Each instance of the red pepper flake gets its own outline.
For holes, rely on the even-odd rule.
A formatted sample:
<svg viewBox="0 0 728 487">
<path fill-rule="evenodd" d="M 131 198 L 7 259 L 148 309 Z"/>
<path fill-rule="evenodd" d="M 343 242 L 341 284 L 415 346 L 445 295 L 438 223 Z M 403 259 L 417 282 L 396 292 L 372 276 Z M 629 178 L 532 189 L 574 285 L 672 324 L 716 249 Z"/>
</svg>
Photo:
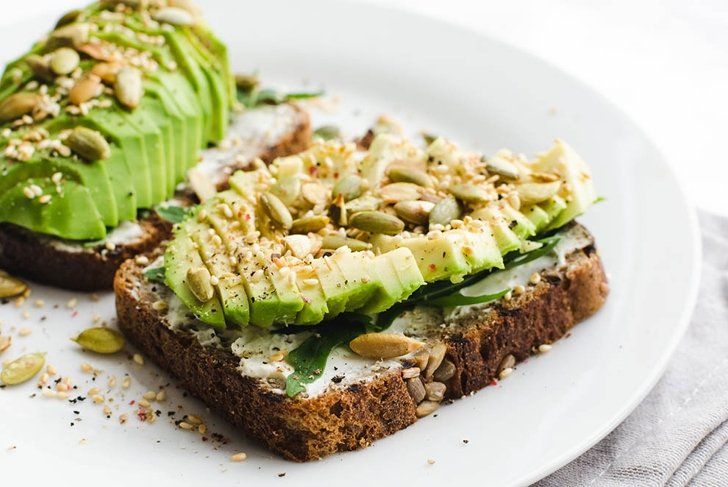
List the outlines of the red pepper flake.
<svg viewBox="0 0 728 487">
<path fill-rule="evenodd" d="M 249 221 L 251 219 L 251 215 L 248 213 L 246 213 L 244 217 L 246 221 Z"/>
<path fill-rule="evenodd" d="M 71 316 L 73 318 L 74 318 L 78 315 L 78 311 L 74 311 Z"/>
<path fill-rule="evenodd" d="M 492 379 L 488 385 L 493 386 L 494 386 L 498 384 L 498 381 L 496 379 Z"/>
<path fill-rule="evenodd" d="M 146 411 L 142 408 L 139 408 L 136 412 L 136 414 L 139 420 L 143 422 L 146 421 L 147 417 Z"/>
<path fill-rule="evenodd" d="M 430 263 L 432 264 L 429 264 L 428 269 L 432 272 L 434 272 L 437 268 L 437 267 L 434 263 Z"/>
<path fill-rule="evenodd" d="M 134 405 L 135 404 L 135 400 L 130 400 L 128 404 L 130 405 Z"/>
<path fill-rule="evenodd" d="M 316 175 L 317 171 L 317 167 L 315 166 L 310 166 L 309 168 L 309 172 L 312 176 Z"/>
</svg>

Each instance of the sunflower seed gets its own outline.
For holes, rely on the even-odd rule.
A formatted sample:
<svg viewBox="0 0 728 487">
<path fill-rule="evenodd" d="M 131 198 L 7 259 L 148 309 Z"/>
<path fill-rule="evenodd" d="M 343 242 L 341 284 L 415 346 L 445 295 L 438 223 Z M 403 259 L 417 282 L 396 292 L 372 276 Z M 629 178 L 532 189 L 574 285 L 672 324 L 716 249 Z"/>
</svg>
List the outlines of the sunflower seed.
<svg viewBox="0 0 728 487">
<path fill-rule="evenodd" d="M 212 298 L 214 294 L 214 289 L 211 283 L 211 275 L 207 268 L 203 267 L 200 267 L 195 269 L 189 268 L 186 275 L 187 285 L 195 297 L 201 302 L 206 303 Z"/>
<path fill-rule="evenodd" d="M 528 206 L 542 202 L 554 196 L 559 190 L 561 186 L 561 182 L 559 181 L 548 183 L 527 183 L 521 184 L 516 187 L 520 200 L 522 206 Z"/>
<path fill-rule="evenodd" d="M 346 203 L 346 210 L 351 213 L 354 213 L 362 211 L 371 211 L 378 210 L 381 204 L 382 204 L 382 200 L 372 195 L 365 195 L 358 198 L 352 200 Z"/>
<path fill-rule="evenodd" d="M 430 401 L 439 402 L 443 400 L 445 393 L 447 388 L 445 384 L 441 382 L 432 382 L 424 385 L 424 389 L 425 387 L 427 398 Z"/>
<path fill-rule="evenodd" d="M 330 221 L 329 217 L 322 215 L 314 215 L 300 218 L 293 221 L 291 226 L 290 233 L 295 234 L 305 234 L 311 232 L 316 232 L 327 226 Z"/>
<path fill-rule="evenodd" d="M 166 7 L 158 10 L 152 15 L 153 19 L 159 22 L 166 23 L 177 26 L 186 26 L 193 25 L 195 22 L 194 16 L 188 11 L 182 8 L 176 7 Z"/>
<path fill-rule="evenodd" d="M 123 105 L 129 108 L 135 108 L 139 103 L 143 95 L 143 89 L 141 72 L 138 69 L 129 67 L 123 67 L 118 72 L 114 84 L 114 92 L 119 102 Z"/>
<path fill-rule="evenodd" d="M 358 251 L 369 250 L 372 246 L 368 243 L 357 239 L 345 237 L 338 235 L 331 235 L 323 238 L 321 248 L 325 249 L 334 250 L 345 246 L 349 248 L 353 251 Z"/>
<path fill-rule="evenodd" d="M 290 229 L 292 226 L 293 220 L 290 212 L 283 202 L 276 196 L 269 192 L 259 195 L 259 203 L 264 211 L 275 224 L 285 229 Z"/>
<path fill-rule="evenodd" d="M 385 203 L 396 203 L 400 201 L 411 200 L 418 200 L 422 191 L 421 187 L 415 184 L 406 182 L 398 182 L 386 185 L 380 188 L 379 193 Z"/>
<path fill-rule="evenodd" d="M 449 187 L 449 192 L 458 199 L 467 203 L 482 203 L 491 199 L 487 191 L 481 187 L 471 184 L 457 184 Z"/>
<path fill-rule="evenodd" d="M 27 290 L 27 286 L 24 282 L 1 271 L 0 272 L 0 299 L 10 298 L 22 294 Z"/>
<path fill-rule="evenodd" d="M 427 396 L 426 387 L 418 377 L 407 379 L 406 384 L 407 389 L 415 404 L 419 404 Z"/>
<path fill-rule="evenodd" d="M 423 417 L 427 416 L 431 414 L 439 408 L 440 403 L 427 400 L 423 400 L 416 408 L 416 413 L 417 417 Z"/>
<path fill-rule="evenodd" d="M 112 59 L 113 55 L 112 51 L 108 44 L 99 42 L 94 43 L 89 43 L 83 44 L 77 47 L 77 50 L 81 53 L 86 55 L 93 59 L 100 61 L 109 61 Z"/>
<path fill-rule="evenodd" d="M 327 204 L 329 192 L 326 187 L 318 183 L 308 183 L 301 186 L 301 194 L 306 202 L 314 206 L 321 205 Z"/>
<path fill-rule="evenodd" d="M 14 120 L 30 113 L 37 107 L 40 101 L 40 96 L 34 93 L 20 92 L 11 95 L 1 102 L 0 103 L 0 122 L 3 123 Z"/>
<path fill-rule="evenodd" d="M 54 73 L 58 75 L 65 75 L 70 73 L 79 66 L 80 57 L 77 51 L 68 47 L 61 47 L 53 52 L 50 57 L 49 66 Z"/>
<path fill-rule="evenodd" d="M 0 378 L 5 385 L 15 385 L 23 383 L 29 380 L 37 374 L 43 367 L 45 363 L 45 354 L 41 353 L 28 353 L 4 365 Z"/>
<path fill-rule="evenodd" d="M 412 183 L 422 187 L 429 188 L 433 186 L 432 180 L 426 172 L 415 168 L 403 166 L 395 166 L 389 170 L 388 175 L 391 181 L 396 182 L 403 182 Z"/>
<path fill-rule="evenodd" d="M 462 211 L 461 207 L 457 200 L 452 196 L 447 196 L 434 205 L 429 214 L 429 224 L 433 225 L 437 224 L 442 225 L 448 225 L 453 220 L 460 218 Z"/>
<path fill-rule="evenodd" d="M 99 95 L 102 90 L 102 86 L 100 82 L 91 77 L 84 77 L 77 81 L 73 88 L 69 92 L 69 101 L 76 106 L 86 102 Z"/>
<path fill-rule="evenodd" d="M 426 201 L 402 201 L 395 204 L 394 208 L 398 216 L 407 222 L 419 225 L 427 223 L 429 215 L 435 205 L 434 203 Z"/>
<path fill-rule="evenodd" d="M 447 350 L 446 346 L 442 343 L 438 343 L 431 348 L 428 362 L 423 374 L 427 378 L 431 377 L 434 372 L 438 369 L 442 362 L 445 356 Z"/>
<path fill-rule="evenodd" d="M 388 333 L 368 333 L 358 336 L 349 343 L 350 348 L 356 353 L 362 357 L 378 359 L 385 359 L 398 357 L 420 349 L 425 345 L 421 342 L 398 334 Z"/>
<path fill-rule="evenodd" d="M 110 156 L 111 150 L 109 145 L 105 138 L 97 131 L 84 127 L 75 127 L 65 142 L 71 150 L 84 159 L 90 162 L 98 160 L 106 159 Z"/>
<path fill-rule="evenodd" d="M 433 377 L 436 381 L 445 382 L 454 376 L 456 369 L 455 365 L 451 361 L 444 359 L 438 368 L 434 371 Z"/>
<path fill-rule="evenodd" d="M 364 180 L 360 177 L 356 175 L 347 175 L 338 181 L 334 186 L 332 190 L 332 197 L 335 201 L 339 194 L 343 196 L 345 202 L 358 198 L 363 193 L 364 187 Z"/>
<path fill-rule="evenodd" d="M 79 344 L 85 350 L 96 353 L 105 354 L 112 354 L 118 352 L 124 348 L 125 342 L 124 336 L 119 331 L 104 327 L 93 327 L 84 331 L 72 340 Z"/>
<path fill-rule="evenodd" d="M 41 56 L 33 54 L 29 56 L 24 60 L 33 73 L 34 76 L 39 80 L 45 82 L 50 82 L 54 80 L 55 76 L 51 70 L 46 60 Z"/>
<path fill-rule="evenodd" d="M 502 360 L 498 368 L 498 373 L 508 368 L 512 368 L 511 369 L 515 366 L 516 362 L 514 355 L 510 354 L 509 354 Z"/>
<path fill-rule="evenodd" d="M 349 226 L 368 232 L 389 235 L 396 235 L 403 231 L 405 226 L 404 222 L 395 216 L 379 211 L 366 211 L 354 214 L 349 221 Z"/>
</svg>

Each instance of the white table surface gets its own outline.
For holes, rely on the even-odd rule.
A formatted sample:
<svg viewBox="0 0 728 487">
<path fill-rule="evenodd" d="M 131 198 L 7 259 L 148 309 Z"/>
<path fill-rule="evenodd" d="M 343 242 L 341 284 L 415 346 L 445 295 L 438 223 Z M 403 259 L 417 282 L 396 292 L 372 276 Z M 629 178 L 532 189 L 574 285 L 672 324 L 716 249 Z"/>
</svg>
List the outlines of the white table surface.
<svg viewBox="0 0 728 487">
<path fill-rule="evenodd" d="M 359 0 L 412 11 L 449 21 L 502 40 L 545 59 L 589 84 L 627 112 L 653 140 L 677 171 L 691 200 L 698 207 L 728 216 L 728 157 L 722 144 L 728 141 L 728 3 L 724 0 L 553 0 L 522 0 L 507 2 L 496 0 Z M 49 11 L 59 11 L 86 4 L 88 0 L 27 0 L 6 5 L 0 25 Z M 251 8 L 239 3 L 242 12 Z M 204 0 L 197 1 L 204 9 Z"/>
</svg>

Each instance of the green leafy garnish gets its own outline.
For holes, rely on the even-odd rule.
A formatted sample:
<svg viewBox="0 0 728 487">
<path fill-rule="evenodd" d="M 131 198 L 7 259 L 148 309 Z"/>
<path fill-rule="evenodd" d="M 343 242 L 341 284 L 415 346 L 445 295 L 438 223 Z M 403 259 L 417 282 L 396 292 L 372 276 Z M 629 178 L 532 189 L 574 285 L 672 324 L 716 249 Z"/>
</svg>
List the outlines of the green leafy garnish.
<svg viewBox="0 0 728 487">
<path fill-rule="evenodd" d="M 607 198 L 603 196 L 599 196 L 594 200 L 593 204 L 596 204 L 601 203 L 607 201 Z"/>
<path fill-rule="evenodd" d="M 486 303 L 503 298 L 511 289 L 506 289 L 495 294 L 475 296 L 464 296 L 459 291 L 448 296 L 436 299 L 427 303 L 439 307 L 449 307 L 471 305 Z"/>
<path fill-rule="evenodd" d="M 308 338 L 297 348 L 287 355 L 286 360 L 294 368 L 294 372 L 289 375 L 286 380 L 286 392 L 289 397 L 293 397 L 305 390 L 305 385 L 312 382 L 322 375 L 330 352 L 336 347 L 349 342 L 359 335 L 366 332 L 367 327 L 371 322 L 371 318 L 366 315 L 355 313 L 343 313 L 331 321 L 317 327 L 315 335 Z"/>
<path fill-rule="evenodd" d="M 149 281 L 164 284 L 165 282 L 165 269 L 162 265 L 162 267 L 157 267 L 149 268 L 144 271 L 144 275 Z"/>
<path fill-rule="evenodd" d="M 313 132 L 313 136 L 319 138 L 323 140 L 331 140 L 340 137 L 340 130 L 337 126 L 331 125 L 325 125 L 318 128 Z"/>
<path fill-rule="evenodd" d="M 181 223 L 187 215 L 191 209 L 185 207 L 170 205 L 164 206 L 160 205 L 155 208 L 156 213 L 163 219 L 169 222 L 174 224 Z"/>
<path fill-rule="evenodd" d="M 321 91 L 309 92 L 295 92 L 285 93 L 275 90 L 266 88 L 261 90 L 256 85 L 249 87 L 238 87 L 237 92 L 238 101 L 247 108 L 252 108 L 264 105 L 277 105 L 292 100 L 301 100 L 315 98 L 322 96 L 325 92 Z"/>
</svg>

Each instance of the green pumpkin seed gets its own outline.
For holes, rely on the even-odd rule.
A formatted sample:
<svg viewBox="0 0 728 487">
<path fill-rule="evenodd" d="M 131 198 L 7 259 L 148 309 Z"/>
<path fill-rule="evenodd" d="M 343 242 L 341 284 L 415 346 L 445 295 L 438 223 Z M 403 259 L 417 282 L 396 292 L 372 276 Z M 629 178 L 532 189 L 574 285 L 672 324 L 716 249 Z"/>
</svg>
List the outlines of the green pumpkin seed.
<svg viewBox="0 0 728 487">
<path fill-rule="evenodd" d="M 211 282 L 211 276 L 209 270 L 203 266 L 195 269 L 189 268 L 186 274 L 186 279 L 187 285 L 192 293 L 200 302 L 205 303 L 212 299 L 214 293 L 214 289 Z"/>
<path fill-rule="evenodd" d="M 128 108 L 135 108 L 140 102 L 144 92 L 141 73 L 138 69 L 129 67 L 123 67 L 118 72 L 114 84 L 114 90 L 116 97 L 120 103 Z"/>
<path fill-rule="evenodd" d="M 346 210 L 352 214 L 357 212 L 364 211 L 371 211 L 378 210 L 381 204 L 382 204 L 382 200 L 372 195 L 365 195 L 358 198 L 352 200 L 346 203 Z"/>
<path fill-rule="evenodd" d="M 34 93 L 20 92 L 8 97 L 0 103 L 0 122 L 3 123 L 17 119 L 25 115 L 31 114 L 40 102 L 40 96 Z"/>
<path fill-rule="evenodd" d="M 332 125 L 325 125 L 318 128 L 313 132 L 313 136 L 323 140 L 331 140 L 336 139 L 341 137 L 341 133 L 340 129 L 336 126 Z"/>
<path fill-rule="evenodd" d="M 33 73 L 34 77 L 43 82 L 50 82 L 54 80 L 55 76 L 44 58 L 36 54 L 28 56 L 25 60 L 26 63 Z"/>
<path fill-rule="evenodd" d="M 405 221 L 418 225 L 424 224 L 428 222 L 429 215 L 435 205 L 434 203 L 426 201 L 401 201 L 394 205 L 394 208 L 398 216 Z"/>
<path fill-rule="evenodd" d="M 0 299 L 10 298 L 22 294 L 27 290 L 27 286 L 24 282 L 1 271 L 0 272 Z"/>
<path fill-rule="evenodd" d="M 263 210 L 275 224 L 285 229 L 289 229 L 292 227 L 293 219 L 291 213 L 282 201 L 276 196 L 269 192 L 259 195 L 259 202 Z"/>
<path fill-rule="evenodd" d="M 332 205 L 329 208 L 329 213 L 334 222 L 342 226 L 347 225 L 348 221 L 348 213 L 347 208 L 345 204 L 343 195 L 339 194 Z"/>
<path fill-rule="evenodd" d="M 0 373 L 0 378 L 5 385 L 15 385 L 23 383 L 34 377 L 43 367 L 45 363 L 45 353 L 30 353 L 22 356 L 7 364 L 3 368 L 2 373 Z"/>
<path fill-rule="evenodd" d="M 106 159 L 110 156 L 111 149 L 105 138 L 97 131 L 84 127 L 75 127 L 64 143 L 75 153 L 84 159 L 90 162 Z"/>
<path fill-rule="evenodd" d="M 185 9 L 176 7 L 165 7 L 156 11 L 152 16 L 154 20 L 162 23 L 166 23 L 177 26 L 189 26 L 194 24 L 195 20 L 193 15 Z"/>
<path fill-rule="evenodd" d="M 349 226 L 365 231 L 378 234 L 395 235 L 401 233 L 405 226 L 404 222 L 397 217 L 380 211 L 366 211 L 354 214 L 350 219 Z"/>
<path fill-rule="evenodd" d="M 510 162 L 496 154 L 492 157 L 486 159 L 486 169 L 489 173 L 498 175 L 507 179 L 519 179 L 519 172 L 517 167 Z"/>
<path fill-rule="evenodd" d="M 413 200 L 417 200 L 422 192 L 422 187 L 412 183 L 404 182 L 399 182 L 386 185 L 380 188 L 379 194 L 385 203 L 396 203 L 400 201 Z"/>
<path fill-rule="evenodd" d="M 434 205 L 429 214 L 429 224 L 432 225 L 436 224 L 443 225 L 448 225 L 453 220 L 460 218 L 462 212 L 462 208 L 456 199 L 451 196 L 447 196 Z"/>
<path fill-rule="evenodd" d="M 328 225 L 330 221 L 329 217 L 322 215 L 314 215 L 300 218 L 293 221 L 290 233 L 295 234 L 305 234 L 311 232 L 317 232 Z"/>
<path fill-rule="evenodd" d="M 125 342 L 124 336 L 119 331 L 104 327 L 93 327 L 84 331 L 72 340 L 79 344 L 84 350 L 101 354 L 112 354 L 120 351 L 124 348 Z"/>
<path fill-rule="evenodd" d="M 488 201 L 491 199 L 489 193 L 481 187 L 470 184 L 457 184 L 449 187 L 449 192 L 458 199 L 467 203 L 480 203 Z"/>
<path fill-rule="evenodd" d="M 335 201 L 339 195 L 343 196 L 345 202 L 359 197 L 363 193 L 364 187 L 364 180 L 360 177 L 356 175 L 347 175 L 338 181 L 334 186 L 332 190 L 332 197 Z"/>
<path fill-rule="evenodd" d="M 353 251 L 360 251 L 369 250 L 372 246 L 371 244 L 357 239 L 345 237 L 338 235 L 331 235 L 323 238 L 322 243 L 322 249 L 334 250 L 340 247 L 348 247 Z"/>
<path fill-rule="evenodd" d="M 80 61 L 80 57 L 77 51 L 68 47 L 61 47 L 53 52 L 50 57 L 49 66 L 54 73 L 58 75 L 66 75 L 75 70 L 78 66 Z"/>
<path fill-rule="evenodd" d="M 74 23 L 78 19 L 82 12 L 81 10 L 76 9 L 68 12 L 61 17 L 57 22 L 54 29 L 57 29 L 66 25 Z"/>
<path fill-rule="evenodd" d="M 528 206 L 542 202 L 554 196 L 559 190 L 561 186 L 561 182 L 559 181 L 548 183 L 527 183 L 521 184 L 516 187 L 520 200 L 522 206 Z"/>
<path fill-rule="evenodd" d="M 429 188 L 433 186 L 432 180 L 426 172 L 415 168 L 403 166 L 395 166 L 389 170 L 388 175 L 391 181 L 396 182 L 401 182 L 412 183 L 422 187 Z"/>
<path fill-rule="evenodd" d="M 235 80 L 237 89 L 246 92 L 250 92 L 259 86 L 259 80 L 257 76 L 253 74 L 235 74 Z"/>
<path fill-rule="evenodd" d="M 86 23 L 72 23 L 56 29 L 50 35 L 46 45 L 46 50 L 52 50 L 61 47 L 76 47 L 88 42 L 89 38 L 90 26 Z"/>
</svg>

